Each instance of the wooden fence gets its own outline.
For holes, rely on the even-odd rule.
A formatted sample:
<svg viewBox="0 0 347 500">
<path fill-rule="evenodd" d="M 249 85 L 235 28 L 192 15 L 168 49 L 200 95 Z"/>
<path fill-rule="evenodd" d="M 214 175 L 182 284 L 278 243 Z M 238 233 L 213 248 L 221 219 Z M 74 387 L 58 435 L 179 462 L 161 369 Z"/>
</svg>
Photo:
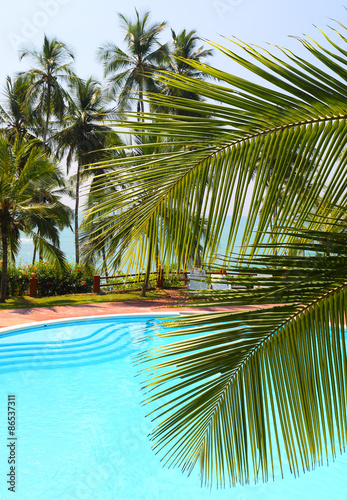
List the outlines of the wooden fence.
<svg viewBox="0 0 347 500">
<path fill-rule="evenodd" d="M 111 276 L 105 276 L 95 275 L 93 283 L 93 292 L 98 294 L 101 290 L 101 287 L 111 287 L 115 285 L 137 283 L 143 283 L 145 274 L 141 273 L 139 274 L 126 274 Z M 227 272 L 224 270 L 220 270 L 218 271 L 206 271 L 206 275 L 215 275 L 215 277 L 218 273 L 221 277 L 228 276 L 242 276 L 248 274 L 248 273 L 241 274 L 233 272 Z M 164 282 L 164 270 L 160 269 L 158 272 L 154 272 L 150 273 L 150 276 L 157 276 L 156 283 L 156 288 L 163 288 Z M 189 272 L 185 272 L 181 271 L 183 272 L 170 273 L 170 275 L 175 275 L 179 277 L 179 281 L 187 283 L 191 280 L 188 276 Z M 122 279 L 123 277 L 123 281 L 119 283 L 112 282 L 108 283 L 107 280 Z M 140 279 L 129 281 L 127 281 L 127 278 L 133 278 L 137 277 Z"/>
<path fill-rule="evenodd" d="M 124 274 L 112 276 L 106 276 L 94 275 L 93 280 L 93 293 L 100 293 L 102 287 L 111 287 L 115 285 L 123 284 L 123 285 L 135 283 L 143 283 L 145 275 L 140 273 L 141 274 Z M 150 273 L 150 276 L 156 276 L 156 288 L 163 288 L 164 284 L 164 270 L 159 268 L 159 271 Z M 37 279 L 34 272 L 32 273 L 30 281 L 30 297 L 37 297 Z M 228 273 L 223 270 L 218 271 L 207 271 L 205 275 L 220 274 L 222 276 L 232 275 L 241 276 L 239 273 Z M 182 281 L 186 283 L 190 281 L 188 277 L 188 272 L 181 272 L 177 273 L 169 273 L 174 274 L 179 277 L 179 281 Z M 121 279 L 123 278 L 123 281 L 119 283 L 107 282 L 108 280 Z M 127 281 L 127 278 L 134 278 L 138 276 L 138 280 Z"/>
<path fill-rule="evenodd" d="M 123 285 L 135 283 L 143 283 L 145 276 L 144 272 L 139 274 L 126 274 L 111 276 L 106 276 L 94 275 L 93 284 L 93 293 L 99 293 L 102 287 L 110 287 L 123 284 Z M 160 269 L 157 271 L 150 273 L 150 277 L 156 276 L 156 288 L 164 288 L 164 270 Z M 174 275 L 178 276 L 179 281 L 185 282 L 189 282 L 188 273 L 186 272 L 181 272 L 177 273 L 170 273 L 170 275 Z M 123 277 L 123 281 L 119 283 L 107 282 L 109 280 L 122 279 Z M 135 278 L 138 277 L 138 279 L 136 280 L 127 281 L 127 278 Z"/>
</svg>

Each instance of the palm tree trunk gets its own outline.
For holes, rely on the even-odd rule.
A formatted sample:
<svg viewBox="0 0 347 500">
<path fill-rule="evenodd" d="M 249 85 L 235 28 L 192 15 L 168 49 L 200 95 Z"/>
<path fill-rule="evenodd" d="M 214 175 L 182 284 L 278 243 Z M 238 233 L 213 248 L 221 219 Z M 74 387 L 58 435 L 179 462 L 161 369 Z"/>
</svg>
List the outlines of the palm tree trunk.
<svg viewBox="0 0 347 500">
<path fill-rule="evenodd" d="M 155 257 L 156 269 L 158 272 L 159 268 L 159 242 L 157 238 L 156 245 L 156 252 Z"/>
<path fill-rule="evenodd" d="M 8 221 L 6 215 L 3 214 L 1 221 L 1 230 L 2 252 L 2 260 L 3 258 L 2 267 L 1 277 L 0 292 L 0 303 L 4 303 L 6 299 L 7 278 L 8 258 L 8 250 L 7 231 Z"/>
<path fill-rule="evenodd" d="M 43 134 L 43 139 L 44 147 L 46 150 L 46 141 L 48 133 L 49 126 L 50 110 L 51 96 L 50 91 L 50 87 L 48 87 L 48 102 L 47 109 L 45 126 Z M 34 244 L 33 261 L 33 265 L 35 261 L 37 249 L 35 245 Z M 40 189 L 39 198 L 39 202 L 42 203 L 43 201 L 43 195 L 41 190 Z M 39 255 L 39 261 L 43 260 L 41 255 Z M 40 235 L 40 233 L 38 230 L 38 235 Z"/>
<path fill-rule="evenodd" d="M 44 144 L 46 143 L 47 135 L 48 135 L 49 121 L 51 109 L 50 110 L 51 98 L 50 87 L 48 87 L 47 106 L 46 121 L 44 130 L 43 135 L 43 140 Z"/>
<path fill-rule="evenodd" d="M 142 90 L 140 94 L 141 102 L 141 108 L 142 118 L 142 122 L 146 121 L 145 120 L 143 116 L 144 112 L 144 106 L 143 97 L 143 93 Z"/>
<path fill-rule="evenodd" d="M 108 278 L 107 262 L 106 257 L 105 247 L 103 245 L 102 250 L 103 262 L 104 270 L 106 278 Z"/>
<path fill-rule="evenodd" d="M 142 86 L 140 86 L 139 91 L 139 99 L 137 103 L 137 121 L 140 122 L 142 121 L 143 122 L 145 121 L 143 117 L 144 110 L 143 95 L 143 91 Z"/>
<path fill-rule="evenodd" d="M 35 245 L 34 243 L 34 247 L 33 256 L 32 265 L 34 265 L 36 257 L 36 252 L 37 250 Z"/>
<path fill-rule="evenodd" d="M 75 195 L 76 193 L 75 202 L 75 211 L 74 215 L 75 231 L 75 260 L 76 264 L 78 264 L 80 260 L 79 247 L 78 232 L 79 228 L 78 218 L 79 206 L 79 199 L 80 179 L 80 175 L 81 161 L 79 157 L 78 162 L 76 180 L 76 188 Z"/>
<path fill-rule="evenodd" d="M 141 297 L 145 297 L 148 287 L 149 280 L 151 268 L 152 250 L 153 245 L 153 241 L 151 235 L 150 236 L 150 243 L 149 247 L 147 265 L 145 278 L 141 292 Z"/>
</svg>

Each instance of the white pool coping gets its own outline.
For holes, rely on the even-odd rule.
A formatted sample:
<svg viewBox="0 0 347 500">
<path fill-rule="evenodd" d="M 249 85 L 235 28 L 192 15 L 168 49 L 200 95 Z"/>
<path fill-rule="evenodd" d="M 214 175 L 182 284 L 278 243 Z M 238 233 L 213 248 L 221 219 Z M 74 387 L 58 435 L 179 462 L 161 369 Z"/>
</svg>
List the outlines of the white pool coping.
<svg viewBox="0 0 347 500">
<path fill-rule="evenodd" d="M 39 327 L 41 326 L 58 324 L 65 323 L 71 323 L 83 321 L 87 322 L 88 321 L 92 320 L 118 318 L 129 318 L 142 316 L 147 317 L 180 317 L 182 313 L 163 313 L 158 312 L 154 313 L 127 313 L 113 314 L 99 315 L 85 316 L 69 317 L 57 319 L 42 321 L 33 321 L 29 323 L 26 323 L 9 327 L 4 327 L 0 328 L 0 338 L 2 334 L 20 331 L 23 329 Z"/>
</svg>

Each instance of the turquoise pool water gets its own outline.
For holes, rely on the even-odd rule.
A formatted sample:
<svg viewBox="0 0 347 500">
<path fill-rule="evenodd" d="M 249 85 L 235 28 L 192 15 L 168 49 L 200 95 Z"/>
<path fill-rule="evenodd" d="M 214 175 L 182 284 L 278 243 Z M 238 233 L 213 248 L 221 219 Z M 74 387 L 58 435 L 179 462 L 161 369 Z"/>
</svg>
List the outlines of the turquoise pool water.
<svg viewBox="0 0 347 500">
<path fill-rule="evenodd" d="M 237 500 L 311 500 L 346 500 L 345 476 L 347 471 L 347 455 L 340 456 L 329 466 L 321 467 L 296 479 L 287 472 L 283 480 L 279 478 L 274 482 L 222 490 L 201 489 L 198 470 L 188 478 L 178 470 L 163 469 L 158 458 L 151 450 L 147 435 L 151 429 L 151 421 L 144 416 L 148 410 L 140 405 L 143 396 L 139 391 L 139 381 L 135 376 L 138 369 L 131 364 L 132 355 L 148 346 L 137 342 L 147 328 L 155 328 L 159 317 L 148 316 L 91 319 L 54 323 L 8 331 L 0 337 L 0 498 L 23 500 L 143 500 L 218 500 L 232 499 Z M 16 493 L 8 491 L 7 476 L 9 471 L 8 458 L 7 399 L 9 394 L 16 395 Z"/>
</svg>

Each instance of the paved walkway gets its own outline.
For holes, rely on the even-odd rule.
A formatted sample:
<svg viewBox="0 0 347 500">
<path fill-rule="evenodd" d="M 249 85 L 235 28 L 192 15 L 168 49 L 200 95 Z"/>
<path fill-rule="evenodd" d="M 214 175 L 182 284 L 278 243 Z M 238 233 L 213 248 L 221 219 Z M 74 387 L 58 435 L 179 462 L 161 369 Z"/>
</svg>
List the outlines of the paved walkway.
<svg viewBox="0 0 347 500">
<path fill-rule="evenodd" d="M 93 303 L 69 306 L 46 307 L 22 309 L 13 309 L 0 311 L 0 328 L 1 328 L 42 321 L 75 317 L 82 317 L 113 314 L 146 313 L 156 313 L 160 312 L 169 314 L 181 312 L 204 312 L 226 310 L 236 310 L 257 309 L 257 306 L 231 307 L 189 307 L 184 305 L 183 301 L 179 304 L 177 296 L 169 294 L 168 295 L 154 300 Z"/>
</svg>

